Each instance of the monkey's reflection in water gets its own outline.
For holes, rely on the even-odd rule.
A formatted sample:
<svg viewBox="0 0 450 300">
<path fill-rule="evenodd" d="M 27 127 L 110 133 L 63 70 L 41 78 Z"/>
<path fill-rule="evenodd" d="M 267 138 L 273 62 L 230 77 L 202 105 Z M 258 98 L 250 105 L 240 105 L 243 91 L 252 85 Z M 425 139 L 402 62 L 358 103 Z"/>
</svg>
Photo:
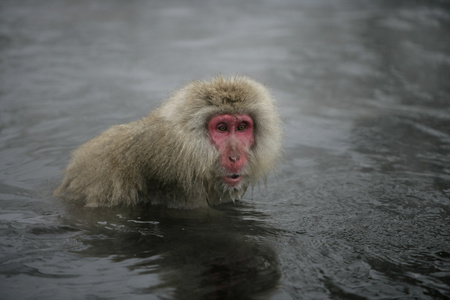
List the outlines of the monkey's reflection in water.
<svg viewBox="0 0 450 300">
<path fill-rule="evenodd" d="M 91 211 L 92 222 L 88 227 L 87 234 L 80 239 L 88 248 L 79 253 L 85 256 L 102 257 L 111 256 L 114 262 L 125 262 L 129 259 L 133 259 L 133 263 L 126 267 L 141 276 L 153 274 L 164 282 L 157 284 L 149 282 L 148 287 L 133 288 L 131 294 L 156 294 L 163 298 L 180 299 L 245 299 L 274 288 L 280 277 L 276 255 L 270 245 L 270 236 L 273 236 L 275 230 L 263 223 L 263 215 L 253 211 L 247 206 L 240 204 L 223 206 L 218 209 L 186 210 L 177 210 L 157 209 L 153 206 L 149 209 L 130 210 L 126 213 L 118 209 Z M 124 272 L 124 280 L 130 275 Z M 150 211 L 143 216 L 142 211 Z"/>
</svg>

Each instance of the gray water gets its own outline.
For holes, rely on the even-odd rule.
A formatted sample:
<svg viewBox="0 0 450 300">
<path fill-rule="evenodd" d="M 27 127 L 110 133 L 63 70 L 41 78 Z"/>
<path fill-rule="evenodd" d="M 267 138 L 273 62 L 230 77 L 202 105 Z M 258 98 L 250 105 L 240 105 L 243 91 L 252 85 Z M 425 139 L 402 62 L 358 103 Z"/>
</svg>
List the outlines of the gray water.
<svg viewBox="0 0 450 300">
<path fill-rule="evenodd" d="M 450 297 L 450 3 L 446 1 L 355 1 L 350 0 L 178 1 L 25 0 L 0 2 L 0 299 L 444 299 Z M 72 152 L 78 146 L 111 126 L 141 118 L 159 105 L 172 90 L 193 79 L 205 79 L 218 74 L 251 76 L 269 86 L 278 101 L 283 118 L 285 137 L 285 158 L 277 173 L 235 205 L 203 211 L 180 211 L 155 208 L 93 210 L 69 207 L 51 195 Z"/>
</svg>

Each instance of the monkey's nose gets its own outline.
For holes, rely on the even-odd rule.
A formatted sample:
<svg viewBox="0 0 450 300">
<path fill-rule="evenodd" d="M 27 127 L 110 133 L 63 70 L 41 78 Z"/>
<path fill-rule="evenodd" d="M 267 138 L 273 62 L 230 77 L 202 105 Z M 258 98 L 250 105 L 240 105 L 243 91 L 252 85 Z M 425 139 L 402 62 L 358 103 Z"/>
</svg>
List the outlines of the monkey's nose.
<svg viewBox="0 0 450 300">
<path fill-rule="evenodd" d="M 239 155 L 234 155 L 236 156 L 229 156 L 230 161 L 234 162 L 239 161 L 240 157 Z"/>
</svg>

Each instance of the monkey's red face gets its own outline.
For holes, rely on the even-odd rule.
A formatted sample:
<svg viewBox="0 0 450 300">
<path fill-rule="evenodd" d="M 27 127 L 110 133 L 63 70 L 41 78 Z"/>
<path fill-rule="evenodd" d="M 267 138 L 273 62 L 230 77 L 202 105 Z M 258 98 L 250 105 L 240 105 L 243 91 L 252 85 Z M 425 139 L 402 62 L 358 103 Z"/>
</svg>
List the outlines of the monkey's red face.
<svg viewBox="0 0 450 300">
<path fill-rule="evenodd" d="M 229 186 L 232 187 L 236 186 L 242 181 L 243 177 L 242 172 L 248 164 L 247 150 L 251 148 L 254 143 L 253 126 L 253 121 L 248 115 L 234 115 L 225 114 L 221 115 L 217 115 L 210 120 L 208 126 L 210 139 L 220 153 L 220 164 L 224 169 L 226 173 L 221 179 Z"/>
</svg>

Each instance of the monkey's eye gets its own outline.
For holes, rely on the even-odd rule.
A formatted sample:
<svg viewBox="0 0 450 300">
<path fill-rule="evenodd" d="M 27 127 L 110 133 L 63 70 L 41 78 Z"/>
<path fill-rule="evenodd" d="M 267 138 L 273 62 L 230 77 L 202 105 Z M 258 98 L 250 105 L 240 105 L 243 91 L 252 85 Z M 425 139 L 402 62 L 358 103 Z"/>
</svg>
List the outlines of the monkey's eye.
<svg viewBox="0 0 450 300">
<path fill-rule="evenodd" d="M 238 131 L 242 131 L 247 127 L 243 124 L 240 124 L 237 128 Z"/>
<path fill-rule="evenodd" d="M 227 127 L 224 125 L 220 125 L 219 127 L 218 125 L 218 130 L 223 132 L 227 130 Z"/>
</svg>

